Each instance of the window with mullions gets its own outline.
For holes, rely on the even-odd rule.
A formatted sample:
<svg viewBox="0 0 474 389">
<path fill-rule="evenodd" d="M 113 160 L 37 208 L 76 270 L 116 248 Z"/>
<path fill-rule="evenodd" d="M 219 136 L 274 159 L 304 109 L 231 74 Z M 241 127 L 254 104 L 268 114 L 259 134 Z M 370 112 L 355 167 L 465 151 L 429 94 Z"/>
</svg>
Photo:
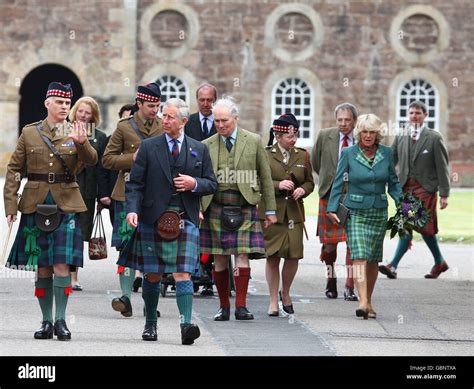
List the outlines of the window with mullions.
<svg viewBox="0 0 474 389">
<path fill-rule="evenodd" d="M 296 117 L 300 124 L 299 131 L 299 138 L 298 145 L 301 147 L 313 146 L 313 131 L 314 115 L 313 111 L 314 103 L 314 94 L 312 88 L 303 80 L 296 78 L 286 78 L 274 86 L 272 94 L 272 118 L 275 119 L 285 113 L 293 113 Z"/>
<path fill-rule="evenodd" d="M 439 131 L 439 94 L 435 87 L 423 79 L 412 79 L 412 80 L 401 86 L 398 91 L 397 96 L 397 122 L 399 127 L 402 128 L 409 122 L 408 113 L 410 103 L 416 100 L 423 102 L 426 106 L 428 111 L 428 116 L 425 123 L 428 127 Z"/>
<path fill-rule="evenodd" d="M 169 75 L 164 75 L 157 80 L 160 87 L 161 93 L 161 103 L 163 104 L 167 99 L 172 98 L 179 98 L 183 100 L 188 103 L 189 99 L 189 93 L 188 88 L 181 79 L 175 76 Z"/>
</svg>

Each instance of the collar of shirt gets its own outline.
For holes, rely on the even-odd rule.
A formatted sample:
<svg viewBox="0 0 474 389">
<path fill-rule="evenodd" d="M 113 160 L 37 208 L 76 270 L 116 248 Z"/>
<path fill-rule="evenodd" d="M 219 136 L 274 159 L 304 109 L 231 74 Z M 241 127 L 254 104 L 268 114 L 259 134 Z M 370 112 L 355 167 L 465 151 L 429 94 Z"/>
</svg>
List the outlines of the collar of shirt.
<svg viewBox="0 0 474 389">
<path fill-rule="evenodd" d="M 166 133 L 165 132 L 165 137 L 167 141 L 168 146 L 171 153 L 173 146 L 173 138 L 172 138 Z M 179 150 L 181 151 L 181 147 L 183 143 L 185 133 L 181 133 L 181 135 L 177 138 Z"/>
<path fill-rule="evenodd" d="M 354 141 L 353 140 L 353 131 L 349 132 L 351 133 L 345 135 L 340 132 L 339 133 L 339 142 L 341 145 L 343 141 L 345 136 L 347 135 L 348 136 L 348 140 L 349 146 L 353 145 Z"/>
<path fill-rule="evenodd" d="M 237 134 L 237 127 L 236 127 L 233 132 L 230 136 L 232 145 L 234 145 L 236 140 Z M 222 140 L 224 143 L 224 145 L 226 141 L 226 137 L 225 136 L 221 136 Z"/>
<path fill-rule="evenodd" d="M 415 128 L 414 126 L 410 124 L 408 128 L 409 129 L 408 134 L 412 139 L 413 137 L 413 133 L 415 130 L 417 131 L 416 138 L 414 139 L 419 140 L 420 137 L 422 132 L 425 127 L 424 123 L 421 127 L 420 127 L 416 129 Z"/>
<path fill-rule="evenodd" d="M 199 111 L 199 118 L 202 125 L 203 123 L 203 119 L 206 118 L 208 119 L 208 125 L 209 131 L 212 126 L 214 119 L 214 117 L 212 113 L 208 116 L 207 117 L 205 116 Z"/>
<path fill-rule="evenodd" d="M 288 150 L 284 148 L 277 142 L 278 147 L 280 150 L 280 151 L 285 158 L 285 156 L 284 152 L 287 152 L 289 157 L 291 154 L 290 150 Z"/>
</svg>

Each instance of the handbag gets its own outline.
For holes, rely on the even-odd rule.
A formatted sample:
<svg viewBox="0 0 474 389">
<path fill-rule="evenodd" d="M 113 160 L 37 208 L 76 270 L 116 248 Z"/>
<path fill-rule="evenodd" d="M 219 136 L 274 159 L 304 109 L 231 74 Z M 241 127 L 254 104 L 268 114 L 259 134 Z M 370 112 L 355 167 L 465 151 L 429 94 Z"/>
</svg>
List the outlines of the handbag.
<svg viewBox="0 0 474 389">
<path fill-rule="evenodd" d="M 35 223 L 38 228 L 43 231 L 48 233 L 54 231 L 59 225 L 61 221 L 61 213 L 58 208 L 57 204 L 37 204 L 36 208 L 35 219 Z"/>
<path fill-rule="evenodd" d="M 238 230 L 242 225 L 244 221 L 244 217 L 240 206 L 223 206 L 222 222 L 222 226 L 225 230 L 233 232 Z"/>
<path fill-rule="evenodd" d="M 343 189 L 344 195 L 342 196 L 337 209 L 336 214 L 339 220 L 340 220 L 339 225 L 343 227 L 345 227 L 350 214 L 350 210 L 343 204 L 346 197 L 347 191 L 347 182 L 345 182 Z"/>
<path fill-rule="evenodd" d="M 94 225 L 93 232 L 92 236 L 89 241 L 89 259 L 94 260 L 98 260 L 107 258 L 107 247 L 105 233 L 102 216 L 101 212 L 97 212 L 94 221 Z"/>
<path fill-rule="evenodd" d="M 180 215 L 177 211 L 171 210 L 165 210 L 160 216 L 156 223 L 155 227 L 158 234 L 163 240 L 170 241 L 177 239 L 181 233 L 182 229 L 182 220 Z"/>
</svg>

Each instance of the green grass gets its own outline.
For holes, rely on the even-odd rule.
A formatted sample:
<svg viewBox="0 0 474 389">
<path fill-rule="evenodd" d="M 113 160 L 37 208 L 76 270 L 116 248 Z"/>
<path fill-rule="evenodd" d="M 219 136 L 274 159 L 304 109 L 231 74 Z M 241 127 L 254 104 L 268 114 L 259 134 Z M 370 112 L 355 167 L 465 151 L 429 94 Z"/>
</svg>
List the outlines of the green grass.
<svg viewBox="0 0 474 389">
<path fill-rule="evenodd" d="M 443 210 L 439 210 L 439 200 L 438 203 L 438 217 L 439 239 L 444 242 L 451 242 L 474 243 L 474 190 L 466 191 L 451 191 L 447 208 Z M 319 199 L 316 188 L 314 192 L 305 200 L 305 210 L 307 216 L 317 216 Z M 390 197 L 388 211 L 389 217 L 394 215 L 395 211 L 395 207 L 393 202 Z M 415 233 L 415 240 L 421 239 L 420 235 Z"/>
</svg>

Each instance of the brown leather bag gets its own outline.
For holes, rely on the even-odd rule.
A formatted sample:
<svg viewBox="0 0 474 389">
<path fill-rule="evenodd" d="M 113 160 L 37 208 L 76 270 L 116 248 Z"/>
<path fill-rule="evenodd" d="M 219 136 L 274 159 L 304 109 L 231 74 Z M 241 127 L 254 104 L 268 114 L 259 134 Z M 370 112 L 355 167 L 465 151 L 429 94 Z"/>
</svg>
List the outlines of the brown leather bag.
<svg viewBox="0 0 474 389">
<path fill-rule="evenodd" d="M 177 239 L 181 233 L 182 229 L 182 220 L 180 214 L 176 211 L 172 210 L 168 210 L 163 212 L 157 221 L 155 225 L 158 234 L 163 240 L 170 241 Z"/>
<path fill-rule="evenodd" d="M 97 212 L 94 222 L 94 231 L 92 236 L 89 241 L 89 258 L 92 260 L 98 260 L 107 258 L 107 247 L 104 227 L 101 212 Z"/>
</svg>

